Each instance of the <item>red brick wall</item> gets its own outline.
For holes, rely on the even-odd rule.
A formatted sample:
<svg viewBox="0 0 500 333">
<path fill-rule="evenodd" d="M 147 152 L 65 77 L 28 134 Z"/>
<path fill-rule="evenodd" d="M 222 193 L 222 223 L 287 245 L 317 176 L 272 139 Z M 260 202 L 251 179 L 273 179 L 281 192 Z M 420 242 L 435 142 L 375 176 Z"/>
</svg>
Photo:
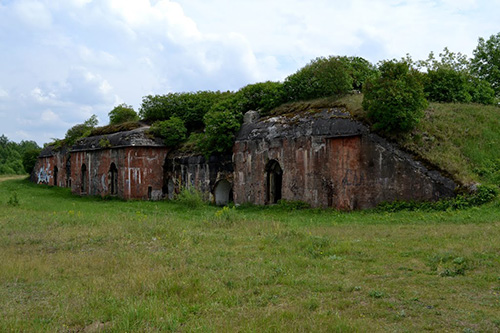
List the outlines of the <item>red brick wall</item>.
<svg viewBox="0 0 500 333">
<path fill-rule="evenodd" d="M 343 210 L 370 208 L 383 201 L 404 200 L 434 200 L 444 196 L 454 195 L 452 190 L 445 189 L 423 172 L 421 167 L 417 167 L 395 150 L 391 151 L 368 137 L 359 135 L 355 136 L 332 138 L 312 137 L 280 138 L 272 141 L 260 140 L 236 141 L 234 148 L 234 200 L 236 204 L 251 203 L 261 205 L 266 204 L 267 182 L 266 164 L 275 159 L 283 170 L 281 191 L 283 199 L 304 201 L 315 207 L 331 207 Z"/>
<path fill-rule="evenodd" d="M 161 199 L 162 195 L 163 179 L 163 166 L 168 149 L 161 147 L 129 147 L 88 151 L 72 152 L 71 157 L 72 192 L 76 194 L 85 195 L 98 195 L 102 196 L 111 195 L 111 178 L 109 173 L 112 162 L 114 163 L 118 171 L 117 188 L 117 196 L 126 199 L 151 199 L 156 200 Z M 84 163 L 86 167 L 86 186 L 82 190 L 82 166 Z"/>
<path fill-rule="evenodd" d="M 66 160 L 67 160 L 66 155 L 57 153 L 51 156 L 43 157 L 38 158 L 33 173 L 32 177 L 33 181 L 39 184 L 45 184 L 53 186 L 66 187 L 67 185 Z M 57 166 L 57 175 L 55 173 L 55 169 Z M 57 176 L 57 180 L 53 177 Z"/>
</svg>

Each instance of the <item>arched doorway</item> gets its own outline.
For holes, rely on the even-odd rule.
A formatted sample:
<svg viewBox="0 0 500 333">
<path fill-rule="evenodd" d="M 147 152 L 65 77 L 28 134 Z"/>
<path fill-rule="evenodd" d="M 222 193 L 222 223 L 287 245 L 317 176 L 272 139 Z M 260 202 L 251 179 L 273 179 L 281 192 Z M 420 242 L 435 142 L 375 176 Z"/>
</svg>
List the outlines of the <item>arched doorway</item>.
<svg viewBox="0 0 500 333">
<path fill-rule="evenodd" d="M 54 186 L 58 186 L 58 170 L 57 166 L 54 166 L 53 174 L 53 178 L 54 182 L 53 184 Z"/>
<path fill-rule="evenodd" d="M 228 204 L 233 200 L 232 196 L 232 186 L 231 184 L 228 180 L 224 179 L 216 183 L 214 190 L 215 203 L 219 206 L 224 206 Z"/>
<path fill-rule="evenodd" d="M 266 204 L 274 204 L 278 202 L 282 197 L 282 179 L 283 171 L 279 164 L 276 160 L 272 160 L 267 163 L 266 169 Z"/>
<path fill-rule="evenodd" d="M 87 192 L 88 185 L 87 182 L 88 182 L 87 175 L 87 168 L 85 164 L 82 164 L 81 171 L 81 193 L 84 194 Z"/>
<path fill-rule="evenodd" d="M 110 168 L 108 173 L 109 187 L 110 191 L 110 195 L 117 195 L 118 193 L 118 170 L 115 164 L 116 163 L 111 163 Z"/>
</svg>

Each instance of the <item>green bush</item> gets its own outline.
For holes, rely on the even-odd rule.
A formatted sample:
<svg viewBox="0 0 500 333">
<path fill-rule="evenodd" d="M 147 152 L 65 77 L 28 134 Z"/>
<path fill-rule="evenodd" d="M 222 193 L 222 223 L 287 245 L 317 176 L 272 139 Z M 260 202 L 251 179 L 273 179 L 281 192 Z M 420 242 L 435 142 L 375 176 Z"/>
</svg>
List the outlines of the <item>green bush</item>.
<svg viewBox="0 0 500 333">
<path fill-rule="evenodd" d="M 164 95 L 150 95 L 143 97 L 142 104 L 139 113 L 142 118 L 149 121 L 166 120 L 174 116 L 181 118 L 185 123 L 186 127 L 190 130 L 203 127 L 203 122 L 204 116 L 213 105 L 232 94 L 228 92 L 197 91 L 199 92 L 179 93 L 171 93 Z"/>
<path fill-rule="evenodd" d="M 377 75 L 378 71 L 376 67 L 364 58 L 360 57 L 341 57 L 340 60 L 345 62 L 348 67 L 348 71 L 352 79 L 352 89 L 361 91 L 366 80 Z"/>
<path fill-rule="evenodd" d="M 24 167 L 25 172 L 30 174 L 35 166 L 37 160 L 39 155 L 40 155 L 41 149 L 39 148 L 37 149 L 30 149 L 25 151 L 22 157 L 23 169 Z"/>
<path fill-rule="evenodd" d="M 207 156 L 216 153 L 223 153 L 231 150 L 234 142 L 235 134 L 240 128 L 242 123 L 241 100 L 237 95 L 232 97 L 228 98 L 213 106 L 204 118 L 205 128 L 205 133 L 204 140 L 200 142 L 199 149 Z"/>
<path fill-rule="evenodd" d="M 241 108 L 243 112 L 250 110 L 260 111 L 261 115 L 266 115 L 271 110 L 284 103 L 284 99 L 283 84 L 279 82 L 266 81 L 268 82 L 252 84 L 245 86 L 236 93 L 241 99 Z"/>
<path fill-rule="evenodd" d="M 364 98 L 362 104 L 369 118 L 373 122 L 374 130 L 380 130 L 387 133 L 406 132 L 414 128 L 423 116 L 425 109 L 428 105 L 420 78 L 421 74 L 411 67 L 404 61 L 398 62 L 394 60 L 382 62 L 379 68 L 380 72 L 379 76 L 367 80 L 364 89 Z"/>
<path fill-rule="evenodd" d="M 108 114 L 110 120 L 109 124 L 111 125 L 115 125 L 127 122 L 132 122 L 137 121 L 140 119 L 139 118 L 132 106 L 123 103 L 117 106 L 111 111 Z"/>
<path fill-rule="evenodd" d="M 424 90 L 429 100 L 439 102 L 445 102 L 449 103 L 454 102 L 463 103 L 467 103 L 471 102 L 485 104 L 493 104 L 495 95 L 493 90 L 488 82 L 475 78 L 465 71 L 457 71 L 452 68 L 446 67 L 440 67 L 433 70 L 429 70 L 424 81 Z"/>
<path fill-rule="evenodd" d="M 158 121 L 153 124 L 149 130 L 149 132 L 158 137 L 160 137 L 163 139 L 166 146 L 173 147 L 184 141 L 186 139 L 187 131 L 183 120 L 177 117 L 173 116 L 168 120 Z"/>
<path fill-rule="evenodd" d="M 404 210 L 413 211 L 441 211 L 465 209 L 485 204 L 494 200 L 498 195 L 499 191 L 497 186 L 491 185 L 482 185 L 477 188 L 476 192 L 468 195 L 460 194 L 453 198 L 443 199 L 435 202 L 403 201 L 385 202 L 378 205 L 376 210 L 390 212 L 395 212 Z"/>
<path fill-rule="evenodd" d="M 480 78 L 490 83 L 495 92 L 496 96 L 500 98 L 500 32 L 495 35 L 492 35 L 487 41 L 483 38 L 479 38 L 478 45 L 473 52 L 474 57 L 471 62 L 471 66 L 472 72 Z"/>
<path fill-rule="evenodd" d="M 70 128 L 66 133 L 64 141 L 69 146 L 73 145 L 78 139 L 83 138 L 89 136 L 92 130 L 98 125 L 97 115 L 93 115 L 82 124 L 78 124 Z"/>
<path fill-rule="evenodd" d="M 340 57 L 335 57 L 331 56 L 327 58 L 320 57 L 313 60 L 307 65 L 285 79 L 283 87 L 286 101 L 290 101 L 307 100 L 317 98 L 344 94 L 352 90 L 353 83 L 353 79 L 350 74 L 351 69 L 345 60 Z"/>
<path fill-rule="evenodd" d="M 178 202 L 190 208 L 194 209 L 202 207 L 205 203 L 202 194 L 194 188 L 192 187 L 190 188 L 183 188 L 180 192 L 176 197 L 177 202 Z"/>
<path fill-rule="evenodd" d="M 23 174 L 27 172 L 29 173 L 33 167 L 40 151 L 40 147 L 33 141 L 21 141 L 20 143 L 16 143 L 9 140 L 5 135 L 0 135 L 0 174 Z M 24 164 L 24 160 L 26 152 L 30 152 L 31 164 L 27 165 Z"/>
</svg>

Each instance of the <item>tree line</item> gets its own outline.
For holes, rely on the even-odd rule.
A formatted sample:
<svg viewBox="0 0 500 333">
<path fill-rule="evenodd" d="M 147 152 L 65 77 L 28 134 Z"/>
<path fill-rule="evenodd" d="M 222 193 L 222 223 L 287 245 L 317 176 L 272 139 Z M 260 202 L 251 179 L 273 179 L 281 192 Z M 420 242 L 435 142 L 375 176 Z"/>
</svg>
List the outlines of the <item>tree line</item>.
<svg viewBox="0 0 500 333">
<path fill-rule="evenodd" d="M 37 143 L 33 141 L 22 141 L 18 143 L 9 140 L 5 135 L 0 135 L 0 174 L 16 174 L 21 175 L 26 173 L 30 173 L 34 166 L 38 156 L 41 150 Z"/>
<path fill-rule="evenodd" d="M 355 91 L 364 92 L 363 107 L 374 130 L 389 133 L 410 131 L 423 116 L 429 102 L 498 104 L 500 100 L 500 32 L 486 40 L 481 37 L 471 59 L 460 53 L 454 53 L 446 48 L 437 56 L 431 52 L 427 59 L 414 61 L 409 55 L 402 59 L 384 60 L 375 65 L 360 57 L 334 56 L 316 58 L 280 82 L 267 81 L 248 85 L 235 92 L 225 91 L 174 92 L 161 95 L 150 95 L 143 97 L 138 113 L 128 104 L 117 105 L 109 114 L 110 122 L 108 126 L 126 130 L 139 120 L 151 124 L 150 133 L 163 138 L 166 145 L 173 147 L 183 143 L 206 155 L 225 152 L 231 149 L 235 134 L 240 128 L 244 112 L 255 109 L 263 116 L 269 115 L 270 111 L 285 103 L 342 95 Z M 55 144 L 71 145 L 79 138 L 105 132 L 102 128 L 97 128 L 97 119 L 94 115 L 88 120 L 69 129 L 64 139 Z"/>
</svg>

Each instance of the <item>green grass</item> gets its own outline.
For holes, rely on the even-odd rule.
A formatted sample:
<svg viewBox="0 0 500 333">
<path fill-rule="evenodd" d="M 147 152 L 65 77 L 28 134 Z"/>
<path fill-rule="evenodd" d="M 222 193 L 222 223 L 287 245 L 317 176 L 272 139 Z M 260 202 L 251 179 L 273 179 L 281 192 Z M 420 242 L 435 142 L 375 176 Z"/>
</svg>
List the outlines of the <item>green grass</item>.
<svg viewBox="0 0 500 333">
<path fill-rule="evenodd" d="M 233 209 L 204 206 L 188 207 L 182 203 L 162 202 L 129 202 L 72 196 L 67 189 L 33 185 L 24 180 L 7 180 L 0 183 L 0 331 L 39 332 L 74 332 L 99 328 L 112 332 L 135 331 L 269 332 L 288 331 L 360 332 L 367 331 L 498 331 L 500 327 L 500 208 L 499 201 L 462 211 L 377 213 L 367 211 L 347 213 L 317 210 L 293 210 L 280 207 L 241 207 Z M 9 204 L 14 192 L 18 199 L 18 205 Z"/>
<path fill-rule="evenodd" d="M 430 103 L 425 116 L 413 131 L 409 133 L 390 136 L 389 139 L 396 142 L 403 148 L 431 166 L 436 167 L 448 174 L 458 182 L 465 185 L 477 182 L 488 184 L 500 185 L 500 128 L 500 107 L 475 104 L 443 103 Z M 344 105 L 354 117 L 368 123 L 366 114 L 361 105 L 363 98 L 363 94 L 355 94 L 346 96 L 330 105 Z"/>
</svg>

